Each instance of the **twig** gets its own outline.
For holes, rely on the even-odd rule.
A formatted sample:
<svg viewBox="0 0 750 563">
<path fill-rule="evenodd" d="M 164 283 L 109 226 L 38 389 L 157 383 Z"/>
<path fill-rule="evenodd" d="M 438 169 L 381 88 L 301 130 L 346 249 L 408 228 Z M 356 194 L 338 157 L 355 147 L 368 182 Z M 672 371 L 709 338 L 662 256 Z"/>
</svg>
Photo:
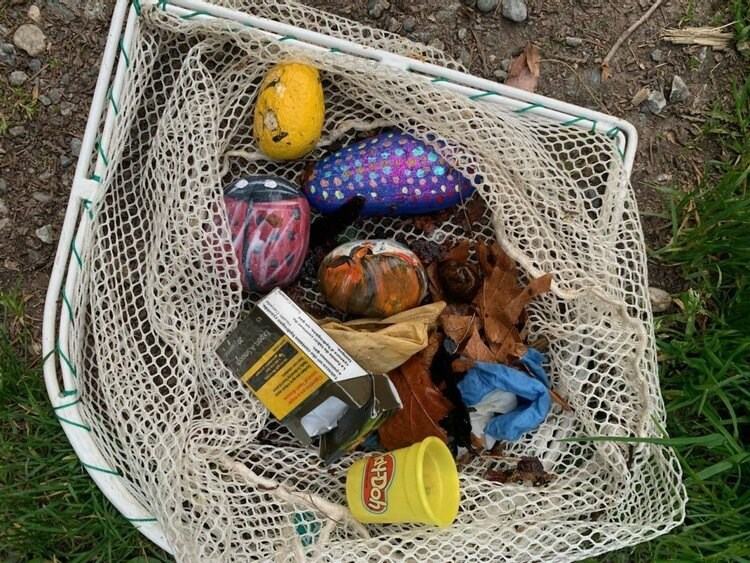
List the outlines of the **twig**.
<svg viewBox="0 0 750 563">
<path fill-rule="evenodd" d="M 477 50 L 481 64 L 482 64 L 483 70 L 485 77 L 488 77 L 489 73 L 485 58 L 483 49 L 482 44 L 479 39 L 475 30 L 472 26 L 471 28 L 471 32 L 477 46 Z"/>
<path fill-rule="evenodd" d="M 348 508 L 331 502 L 322 497 L 309 493 L 301 493 L 275 481 L 259 476 L 244 464 L 233 460 L 224 454 L 219 458 L 223 466 L 234 473 L 238 474 L 248 482 L 255 486 L 261 491 L 282 500 L 293 504 L 304 505 L 324 515 L 329 521 L 325 526 L 318 542 L 318 548 L 324 548 L 320 539 L 329 538 L 331 533 L 337 524 L 348 524 L 358 537 L 369 539 L 370 535 L 363 525 L 356 521 Z"/>
<path fill-rule="evenodd" d="M 608 73 L 609 64 L 615 53 L 629 36 L 648 19 L 661 4 L 664 0 L 655 0 L 654 4 L 649 9 L 646 13 L 627 29 L 618 39 L 609 51 L 602 62 L 601 65 L 603 72 L 603 78 L 605 80 L 604 73 Z"/>
</svg>

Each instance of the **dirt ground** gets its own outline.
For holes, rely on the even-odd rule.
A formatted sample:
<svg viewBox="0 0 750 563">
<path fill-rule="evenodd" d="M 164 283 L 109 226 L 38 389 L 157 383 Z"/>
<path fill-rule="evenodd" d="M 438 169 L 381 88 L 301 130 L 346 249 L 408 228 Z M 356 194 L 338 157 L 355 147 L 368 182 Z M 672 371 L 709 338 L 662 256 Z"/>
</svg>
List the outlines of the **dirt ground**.
<svg viewBox="0 0 750 563">
<path fill-rule="evenodd" d="M 479 11 L 472 0 L 457 1 L 365 0 L 307 0 L 310 4 L 370 25 L 401 33 L 416 40 L 444 46 L 447 52 L 467 63 L 473 74 L 501 82 L 504 65 L 531 41 L 541 47 L 542 68 L 538 91 L 542 94 L 625 118 L 637 127 L 640 139 L 632 182 L 638 197 L 647 244 L 654 249 L 669 241 L 668 221 L 659 215 L 666 211 L 665 187 L 682 188 L 695 184 L 707 159 L 717 157 L 716 148 L 698 138 L 708 112 L 727 97 L 740 61 L 733 49 L 721 52 L 695 46 L 674 46 L 659 39 L 664 28 L 728 24 L 724 0 L 666 0 L 615 54 L 611 78 L 602 82 L 599 64 L 619 35 L 646 11 L 653 0 L 527 0 L 529 18 L 521 24 L 503 18 L 500 7 L 486 14 Z M 41 310 L 76 162 L 76 142 L 82 138 L 106 37 L 107 23 L 114 1 L 106 0 L 100 11 L 96 0 L 35 0 L 41 16 L 37 24 L 47 37 L 47 50 L 33 58 L 17 47 L 13 62 L 0 62 L 0 285 L 5 290 L 19 283 L 29 300 L 30 323 L 41 325 Z M 682 76 L 691 93 L 685 102 L 668 103 L 658 116 L 632 103 L 633 97 L 644 87 L 663 91 L 668 99 L 674 74 Z M 13 43 L 13 34 L 20 25 L 30 23 L 28 0 L 0 0 L 0 43 Z M 650 262 L 651 284 L 674 292 L 685 284 L 674 272 Z M 21 85 L 11 86 L 10 74 L 22 70 L 28 77 Z"/>
</svg>

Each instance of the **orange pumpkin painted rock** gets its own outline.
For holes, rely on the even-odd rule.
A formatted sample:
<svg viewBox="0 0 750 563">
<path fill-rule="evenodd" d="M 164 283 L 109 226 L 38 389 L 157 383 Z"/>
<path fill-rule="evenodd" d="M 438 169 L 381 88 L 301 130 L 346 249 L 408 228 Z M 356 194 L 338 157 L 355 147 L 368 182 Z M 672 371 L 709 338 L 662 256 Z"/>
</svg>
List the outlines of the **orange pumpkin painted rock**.
<svg viewBox="0 0 750 563">
<path fill-rule="evenodd" d="M 417 306 L 424 298 L 427 292 L 428 282 L 426 272 L 418 257 L 405 246 L 390 240 L 368 240 L 364 241 L 353 241 L 340 245 L 325 257 L 321 264 L 318 275 L 320 288 L 325 298 L 333 307 L 350 314 L 369 317 L 387 317 Z"/>
</svg>

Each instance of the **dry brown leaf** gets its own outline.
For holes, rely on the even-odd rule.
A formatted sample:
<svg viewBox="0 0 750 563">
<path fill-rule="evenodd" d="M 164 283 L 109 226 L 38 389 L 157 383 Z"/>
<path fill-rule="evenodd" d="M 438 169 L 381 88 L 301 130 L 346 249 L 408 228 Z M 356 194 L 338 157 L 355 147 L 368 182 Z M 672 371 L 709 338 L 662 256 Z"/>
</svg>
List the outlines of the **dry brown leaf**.
<svg viewBox="0 0 750 563">
<path fill-rule="evenodd" d="M 516 271 L 516 264 L 497 244 L 489 245 L 482 241 L 478 241 L 476 250 L 478 262 L 485 276 L 490 276 L 495 268 L 499 268 L 506 271 Z"/>
<path fill-rule="evenodd" d="M 451 364 L 452 371 L 455 373 L 463 373 L 473 368 L 475 363 L 471 358 L 460 357 L 453 360 Z"/>
<path fill-rule="evenodd" d="M 429 291 L 432 297 L 433 301 L 446 301 L 445 296 L 440 283 L 438 271 L 438 263 L 433 261 L 426 269 L 429 282 Z"/>
<path fill-rule="evenodd" d="M 532 43 L 528 43 L 523 53 L 514 59 L 511 65 L 508 76 L 504 84 L 535 93 L 540 75 L 540 52 L 538 47 Z"/>
<path fill-rule="evenodd" d="M 482 339 L 478 331 L 476 322 L 472 326 L 470 336 L 463 350 L 463 355 L 476 361 L 485 362 L 495 362 L 495 356 Z"/>
<path fill-rule="evenodd" d="M 453 410 L 453 405 L 432 382 L 426 355 L 421 353 L 414 356 L 401 366 L 388 374 L 401 398 L 404 407 L 388 419 L 379 429 L 380 441 L 386 449 L 391 450 L 407 447 L 430 436 L 438 437 L 447 443 L 448 435 L 439 423 Z"/>
<path fill-rule="evenodd" d="M 443 313 L 440 318 L 439 321 L 446 335 L 454 341 L 458 347 L 466 340 L 470 333 L 470 328 L 474 321 L 475 316 L 465 316 Z"/>
<path fill-rule="evenodd" d="M 447 261 L 451 260 L 461 264 L 466 264 L 468 261 L 470 250 L 470 242 L 468 239 L 464 239 L 456 246 L 451 249 L 448 253 L 441 261 Z"/>
<path fill-rule="evenodd" d="M 498 471 L 489 469 L 485 474 L 485 478 L 489 481 L 503 483 L 503 484 L 520 482 L 527 482 L 536 487 L 544 486 L 550 483 L 554 479 L 554 475 L 545 471 L 542 462 L 536 457 L 529 457 L 523 456 L 517 463 L 516 468 Z"/>
</svg>

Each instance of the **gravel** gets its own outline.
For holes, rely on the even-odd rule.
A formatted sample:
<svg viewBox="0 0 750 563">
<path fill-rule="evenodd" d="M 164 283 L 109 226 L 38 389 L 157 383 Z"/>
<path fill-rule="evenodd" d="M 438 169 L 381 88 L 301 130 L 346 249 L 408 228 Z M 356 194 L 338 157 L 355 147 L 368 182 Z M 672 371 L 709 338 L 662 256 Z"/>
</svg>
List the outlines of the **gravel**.
<svg viewBox="0 0 750 563">
<path fill-rule="evenodd" d="M 477 0 L 476 6 L 479 11 L 483 13 L 489 13 L 495 10 L 499 4 L 499 0 Z"/>
<path fill-rule="evenodd" d="M 583 43 L 583 39 L 581 38 L 569 36 L 565 38 L 565 43 L 567 46 L 574 47 L 578 47 L 582 45 Z"/>
<path fill-rule="evenodd" d="M 377 19 L 381 17 L 385 11 L 390 8 L 390 3 L 386 0 L 369 0 L 367 9 L 368 15 L 372 18 Z"/>
<path fill-rule="evenodd" d="M 0 63 L 11 67 L 15 66 L 16 62 L 16 53 L 15 48 L 12 44 L 8 43 L 0 43 Z"/>
<path fill-rule="evenodd" d="M 37 59 L 31 59 L 28 64 L 28 68 L 33 72 L 37 72 L 41 69 L 42 65 L 42 64 L 41 60 Z"/>
<path fill-rule="evenodd" d="M 508 72 L 504 70 L 500 69 L 494 71 L 493 75 L 495 79 L 499 82 L 504 82 L 508 75 Z"/>
<path fill-rule="evenodd" d="M 689 89 L 683 79 L 679 75 L 675 75 L 673 78 L 669 100 L 672 103 L 680 102 L 685 101 L 689 97 L 690 93 Z"/>
<path fill-rule="evenodd" d="M 652 61 L 658 63 L 663 61 L 663 53 L 660 49 L 656 49 L 651 52 L 650 57 Z"/>
<path fill-rule="evenodd" d="M 441 39 L 437 38 L 433 38 L 428 41 L 427 45 L 436 49 L 441 50 L 445 50 L 445 44 Z"/>
<path fill-rule="evenodd" d="M 652 306 L 653 313 L 661 313 L 666 311 L 672 306 L 672 298 L 669 293 L 662 289 L 654 287 L 648 287 L 649 298 Z"/>
<path fill-rule="evenodd" d="M 33 24 L 23 24 L 15 31 L 13 38 L 13 42 L 16 47 L 24 51 L 31 56 L 36 56 L 44 52 L 46 48 L 46 37 L 39 27 Z"/>
<path fill-rule="evenodd" d="M 70 166 L 72 163 L 72 159 L 68 156 L 64 154 L 59 156 L 59 160 L 60 158 L 60 164 L 62 168 L 66 168 Z"/>
<path fill-rule="evenodd" d="M 42 105 L 47 106 L 51 106 L 52 102 L 49 97 L 43 94 L 40 94 L 38 98 L 38 99 Z"/>
<path fill-rule="evenodd" d="M 512 59 L 507 58 L 509 59 L 503 59 L 500 64 L 500 69 L 506 72 L 507 73 L 508 72 L 510 68 L 512 63 Z"/>
<path fill-rule="evenodd" d="M 401 27 L 401 25 L 397 19 L 392 17 L 390 17 L 388 22 L 387 29 L 390 32 L 394 33 L 398 31 Z"/>
<path fill-rule="evenodd" d="M 439 10 L 435 15 L 435 19 L 440 23 L 446 23 L 450 21 L 454 18 L 454 13 L 448 10 Z"/>
<path fill-rule="evenodd" d="M 35 231 L 37 238 L 46 244 L 53 244 L 55 241 L 55 234 L 52 226 L 48 224 L 40 228 Z"/>
<path fill-rule="evenodd" d="M 65 101 L 67 102 L 62 102 L 60 105 L 60 115 L 64 117 L 68 117 L 73 114 L 72 113 L 75 108 L 75 107 L 72 103 Z"/>
<path fill-rule="evenodd" d="M 0 217 L 3 217 L 9 214 L 9 209 L 5 203 L 3 199 L 0 199 Z"/>
<path fill-rule="evenodd" d="M 12 137 L 19 137 L 25 134 L 27 132 L 26 131 L 25 127 L 18 125 L 20 126 L 17 126 L 11 127 L 8 131 Z"/>
<path fill-rule="evenodd" d="M 470 67 L 471 59 L 471 55 L 469 51 L 464 47 L 461 47 L 460 51 L 459 58 L 461 62 L 467 69 Z"/>
<path fill-rule="evenodd" d="M 660 114 L 662 110 L 666 107 L 667 103 L 666 99 L 664 95 L 661 90 L 657 90 L 650 93 L 646 101 L 647 108 L 654 114 L 656 115 Z"/>
<path fill-rule="evenodd" d="M 54 88 L 49 91 L 49 97 L 51 101 L 53 104 L 57 104 L 61 102 L 62 100 L 63 94 L 63 90 L 58 88 Z"/>
<path fill-rule="evenodd" d="M 404 19 L 403 23 L 403 27 L 404 31 L 409 32 L 413 31 L 416 28 L 417 22 L 415 18 L 411 16 L 409 16 Z"/>
<path fill-rule="evenodd" d="M 72 138 L 70 142 L 71 155 L 74 157 L 78 157 L 81 151 L 82 143 L 81 139 L 76 138 Z"/>
<path fill-rule="evenodd" d="M 503 17 L 512 21 L 519 23 L 524 22 L 528 16 L 528 11 L 525 0 L 504 0 L 502 10 Z"/>
<path fill-rule="evenodd" d="M 20 86 L 24 84 L 29 78 L 27 74 L 22 71 L 18 70 L 10 73 L 8 80 L 11 86 Z"/>
<path fill-rule="evenodd" d="M 33 192 L 31 197 L 36 201 L 43 203 L 50 203 L 53 199 L 53 195 L 45 192 L 37 191 Z"/>
</svg>

